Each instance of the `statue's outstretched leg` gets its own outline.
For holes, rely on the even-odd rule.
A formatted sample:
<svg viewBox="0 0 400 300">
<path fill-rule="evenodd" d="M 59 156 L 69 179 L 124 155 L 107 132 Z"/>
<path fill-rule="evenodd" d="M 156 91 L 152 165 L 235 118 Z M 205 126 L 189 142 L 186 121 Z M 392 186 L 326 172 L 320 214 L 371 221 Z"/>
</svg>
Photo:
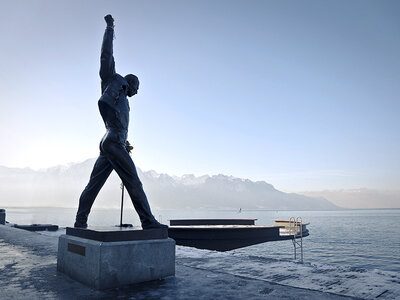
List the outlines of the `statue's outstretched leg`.
<svg viewBox="0 0 400 300">
<path fill-rule="evenodd" d="M 95 164 L 92 172 L 90 178 L 89 182 L 82 193 L 79 200 L 79 206 L 78 211 L 76 217 L 75 227 L 87 228 L 87 219 L 94 201 L 100 190 L 106 181 L 113 169 L 113 168 L 106 156 L 101 152 Z"/>
<path fill-rule="evenodd" d="M 143 229 L 166 227 L 166 225 L 162 225 L 156 221 L 152 213 L 145 193 L 143 189 L 142 184 L 138 176 L 136 168 L 123 143 L 105 139 L 102 144 L 102 148 L 110 163 L 121 179 L 129 194 L 133 204 L 139 216 Z"/>
</svg>

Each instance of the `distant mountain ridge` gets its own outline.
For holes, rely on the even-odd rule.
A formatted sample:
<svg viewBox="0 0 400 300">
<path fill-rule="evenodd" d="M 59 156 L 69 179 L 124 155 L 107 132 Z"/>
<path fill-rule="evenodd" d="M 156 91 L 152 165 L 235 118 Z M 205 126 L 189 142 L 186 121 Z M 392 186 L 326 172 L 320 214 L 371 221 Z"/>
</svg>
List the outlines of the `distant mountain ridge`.
<svg viewBox="0 0 400 300">
<path fill-rule="evenodd" d="M 138 173 L 148 197 L 152 207 L 160 209 L 257 209 L 284 210 L 327 210 L 340 208 L 325 199 L 290 193 L 286 193 L 276 190 L 272 185 L 262 181 L 253 181 L 220 174 L 211 176 L 207 175 L 197 177 L 190 174 L 179 177 L 166 174 L 160 174 L 154 171 L 143 172 L 138 167 Z M 43 206 L 66 207 L 77 207 L 80 194 L 87 183 L 95 160 L 89 159 L 80 163 L 74 163 L 64 166 L 58 166 L 36 171 L 28 168 L 14 168 L 0 167 L 0 201 L 3 206 Z M 114 171 L 97 197 L 94 208 L 118 208 L 120 204 L 120 180 Z"/>
<path fill-rule="evenodd" d="M 379 190 L 364 188 L 359 188 L 357 189 L 349 189 L 345 190 L 341 189 L 337 190 L 308 191 L 301 192 L 301 194 L 312 197 L 319 197 L 327 199 L 333 203 L 341 207 L 350 209 L 359 208 L 366 209 L 383 208 L 400 208 L 400 190 Z"/>
</svg>

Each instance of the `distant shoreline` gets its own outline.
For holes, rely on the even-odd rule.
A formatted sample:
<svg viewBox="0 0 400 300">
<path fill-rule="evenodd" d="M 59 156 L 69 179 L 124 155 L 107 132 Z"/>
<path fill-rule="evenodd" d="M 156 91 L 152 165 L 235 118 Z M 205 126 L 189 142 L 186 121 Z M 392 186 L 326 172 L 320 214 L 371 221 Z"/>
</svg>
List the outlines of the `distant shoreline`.
<svg viewBox="0 0 400 300">
<path fill-rule="evenodd" d="M 400 210 L 400 206 L 399 208 L 346 208 L 323 210 L 316 209 L 316 210 L 305 209 L 301 210 L 300 209 L 296 210 L 286 209 L 243 209 L 242 207 L 242 212 L 249 211 L 322 211 L 320 212 L 329 211 L 344 211 L 365 210 L 369 211 L 374 210 Z M 0 208 L 7 209 L 16 209 L 29 208 L 34 209 L 45 208 L 68 209 L 77 209 L 77 206 L 72 207 L 50 206 L 4 206 Z M 153 209 L 156 210 L 185 210 L 190 211 L 190 210 L 213 211 L 237 211 L 237 209 L 231 208 L 233 209 L 205 208 L 181 208 L 177 209 L 175 208 L 167 209 L 161 208 L 163 209 Z M 97 210 L 105 210 L 112 209 L 119 210 L 119 207 L 98 207 L 92 209 Z"/>
</svg>

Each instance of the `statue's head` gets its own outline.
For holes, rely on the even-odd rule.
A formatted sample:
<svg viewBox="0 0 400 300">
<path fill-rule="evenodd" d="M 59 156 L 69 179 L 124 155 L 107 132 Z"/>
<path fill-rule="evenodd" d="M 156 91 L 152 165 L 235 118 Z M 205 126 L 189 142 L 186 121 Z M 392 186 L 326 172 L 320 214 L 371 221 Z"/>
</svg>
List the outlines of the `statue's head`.
<svg viewBox="0 0 400 300">
<path fill-rule="evenodd" d="M 125 79 L 128 83 L 128 88 L 127 95 L 128 97 L 132 97 L 133 95 L 137 94 L 137 92 L 139 88 L 139 82 L 138 77 L 132 74 L 129 74 L 124 77 Z"/>
</svg>

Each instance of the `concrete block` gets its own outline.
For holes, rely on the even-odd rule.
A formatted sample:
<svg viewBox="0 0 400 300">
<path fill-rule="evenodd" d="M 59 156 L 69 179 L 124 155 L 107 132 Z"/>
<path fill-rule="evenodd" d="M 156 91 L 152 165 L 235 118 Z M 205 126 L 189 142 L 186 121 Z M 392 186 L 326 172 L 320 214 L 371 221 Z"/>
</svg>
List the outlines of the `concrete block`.
<svg viewBox="0 0 400 300">
<path fill-rule="evenodd" d="M 57 264 L 57 270 L 66 274 L 72 278 L 91 287 L 98 289 L 103 289 L 119 287 L 124 285 L 159 279 L 169 276 L 175 275 L 175 241 L 171 239 L 139 240 L 135 241 L 106 242 L 91 240 L 74 236 L 66 235 L 59 236 Z"/>
<path fill-rule="evenodd" d="M 5 225 L 6 221 L 5 222 L 6 216 L 6 214 L 5 209 L 0 209 L 0 224 Z"/>
</svg>

